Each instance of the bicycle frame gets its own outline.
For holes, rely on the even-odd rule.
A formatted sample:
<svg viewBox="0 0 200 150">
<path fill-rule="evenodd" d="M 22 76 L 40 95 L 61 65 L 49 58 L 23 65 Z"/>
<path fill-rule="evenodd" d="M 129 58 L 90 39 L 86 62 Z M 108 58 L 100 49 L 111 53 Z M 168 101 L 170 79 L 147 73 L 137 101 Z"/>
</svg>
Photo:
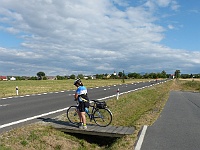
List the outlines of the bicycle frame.
<svg viewBox="0 0 200 150">
<path fill-rule="evenodd" d="M 94 106 L 90 105 L 88 106 L 93 108 L 92 109 L 91 113 L 85 111 L 85 112 L 88 116 L 90 120 L 90 123 L 94 118 L 94 112 L 96 109 Z M 76 110 L 78 114 L 78 102 L 77 103 L 77 109 L 76 107 L 77 110 Z M 88 110 L 89 112 L 89 107 Z"/>
<path fill-rule="evenodd" d="M 109 125 L 112 121 L 112 112 L 107 108 L 98 108 L 97 105 L 97 101 L 95 100 L 91 100 L 92 104 L 91 102 L 88 109 L 88 112 L 86 109 L 85 113 L 86 113 L 88 117 L 88 120 L 90 120 L 90 123 L 93 119 L 95 123 L 100 126 L 104 126 L 104 127 Z M 67 116 L 68 120 L 72 123 L 77 124 L 76 114 L 79 113 L 78 110 L 78 102 L 76 106 L 74 105 L 70 106 L 68 110 L 67 111 Z M 72 107 L 72 110 L 75 110 L 75 114 L 72 114 L 70 118 L 70 113 L 69 113 L 71 109 Z M 71 111 L 72 113 L 74 112 L 72 111 Z"/>
<path fill-rule="evenodd" d="M 90 119 L 90 123 L 94 118 L 94 111 L 96 110 L 95 107 L 90 105 L 89 107 L 92 107 L 92 109 L 91 113 L 87 112 L 86 113 Z M 88 109 L 88 111 L 89 111 L 89 110 Z"/>
</svg>

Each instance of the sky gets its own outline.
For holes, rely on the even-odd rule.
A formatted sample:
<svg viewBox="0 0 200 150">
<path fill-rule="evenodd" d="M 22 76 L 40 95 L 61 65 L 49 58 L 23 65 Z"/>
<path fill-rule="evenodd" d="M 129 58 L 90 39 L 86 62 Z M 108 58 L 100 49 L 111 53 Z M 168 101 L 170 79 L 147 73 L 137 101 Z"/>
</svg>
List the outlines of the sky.
<svg viewBox="0 0 200 150">
<path fill-rule="evenodd" d="M 54 76 L 58 75 L 62 76 L 75 74 L 76 75 L 80 74 L 89 75 L 119 72 L 131 73 L 136 72 L 155 73 L 164 71 L 168 74 L 173 74 L 176 70 L 180 70 L 181 74 L 191 74 L 200 73 L 200 0 L 0 0 L 0 75 L 15 76 L 35 76 L 38 72 L 42 71 L 48 76 Z"/>
</svg>

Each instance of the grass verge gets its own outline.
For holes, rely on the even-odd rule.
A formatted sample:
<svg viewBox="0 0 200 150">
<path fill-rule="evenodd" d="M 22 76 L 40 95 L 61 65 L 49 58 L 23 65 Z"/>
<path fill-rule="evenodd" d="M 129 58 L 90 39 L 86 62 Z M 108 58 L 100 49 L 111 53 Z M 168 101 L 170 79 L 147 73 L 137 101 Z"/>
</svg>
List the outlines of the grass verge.
<svg viewBox="0 0 200 150">
<path fill-rule="evenodd" d="M 64 150 L 68 149 L 81 150 L 100 150 L 107 149 L 112 150 L 129 149 L 133 149 L 135 141 L 136 143 L 138 133 L 143 125 L 152 125 L 158 117 L 164 106 L 169 96 L 169 92 L 172 90 L 186 90 L 197 91 L 200 84 L 200 82 L 194 83 L 189 83 L 193 81 L 187 81 L 175 80 L 161 84 L 135 92 L 120 96 L 119 100 L 113 99 L 107 101 L 108 106 L 112 111 L 114 115 L 112 125 L 119 126 L 134 126 L 136 129 L 135 134 L 122 137 L 123 138 L 114 139 L 103 137 L 79 136 L 81 135 L 66 134 L 62 132 L 58 131 L 51 127 L 41 123 L 37 123 L 15 129 L 0 135 L 0 150 L 51 150 Z M 65 115 L 61 115 L 60 119 L 66 119 Z"/>
</svg>

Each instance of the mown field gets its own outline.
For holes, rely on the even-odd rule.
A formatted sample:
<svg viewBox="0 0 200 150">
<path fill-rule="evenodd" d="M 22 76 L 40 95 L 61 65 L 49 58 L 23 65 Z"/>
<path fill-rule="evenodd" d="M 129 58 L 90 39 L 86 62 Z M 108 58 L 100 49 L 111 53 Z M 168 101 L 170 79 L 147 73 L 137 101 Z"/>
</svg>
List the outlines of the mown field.
<svg viewBox="0 0 200 150">
<path fill-rule="evenodd" d="M 12 96 L 16 96 L 16 87 L 18 87 L 19 96 L 20 95 L 33 94 L 47 92 L 52 92 L 64 90 L 68 90 L 75 89 L 75 87 L 73 84 L 74 80 L 68 79 L 70 80 L 31 80 L 13 81 L 0 81 L 0 98 L 5 97 Z M 91 87 L 104 86 L 116 84 L 121 84 L 122 82 L 123 81 L 119 79 L 113 80 L 115 79 L 112 79 L 108 80 L 82 80 L 85 86 L 86 84 L 87 88 Z M 141 80 L 137 79 L 139 80 L 126 79 L 128 80 L 125 80 L 125 83 L 129 83 L 141 81 L 147 81 L 147 79 Z"/>
<path fill-rule="evenodd" d="M 136 142 L 138 133 L 143 125 L 149 125 L 153 124 L 159 115 L 163 108 L 169 96 L 170 91 L 172 90 L 195 91 L 200 92 L 200 81 L 171 80 L 171 81 L 138 91 L 134 92 L 124 95 L 120 96 L 119 100 L 113 99 L 107 101 L 108 106 L 112 111 L 114 115 L 112 125 L 121 126 L 133 126 L 137 129 L 133 135 L 125 136 L 122 138 L 113 138 L 90 136 L 82 136 L 78 134 L 67 134 L 57 130 L 49 126 L 44 123 L 40 122 L 28 125 L 20 128 L 14 129 L 10 131 L 0 135 L 0 150 L 69 150 L 102 150 L 106 149 L 110 150 L 133 149 L 134 147 L 134 143 Z M 117 81 L 100 81 L 101 83 L 106 84 L 121 84 L 121 80 Z M 100 86 L 100 83 L 91 83 L 91 81 L 86 81 L 85 85 L 89 87 L 96 86 Z M 65 82 L 57 81 L 59 82 L 52 85 L 57 85 L 64 84 L 64 89 L 57 88 L 56 90 L 64 90 L 68 88 Z M 63 115 L 57 117 L 61 120 L 66 120 L 66 116 L 63 113 Z M 40 87 L 45 87 L 46 84 L 42 85 L 38 83 Z M 73 86 L 69 85 L 69 88 L 74 88 Z M 129 82 L 135 82 L 130 80 L 129 80 Z M 72 85 L 73 81 L 70 81 Z M 24 86 L 28 86 L 25 83 Z M 54 88 L 50 87 L 54 90 L 55 86 Z"/>
</svg>

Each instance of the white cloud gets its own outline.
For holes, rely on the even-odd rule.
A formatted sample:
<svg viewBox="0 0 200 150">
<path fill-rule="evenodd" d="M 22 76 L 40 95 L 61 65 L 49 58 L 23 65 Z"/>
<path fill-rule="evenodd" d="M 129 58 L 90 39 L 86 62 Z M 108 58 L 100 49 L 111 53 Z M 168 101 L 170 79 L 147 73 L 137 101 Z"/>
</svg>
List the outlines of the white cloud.
<svg viewBox="0 0 200 150">
<path fill-rule="evenodd" d="M 170 24 L 171 25 L 168 25 L 169 30 L 170 29 L 174 29 L 174 26 Z"/>
<path fill-rule="evenodd" d="M 167 7 L 171 2 L 173 0 L 155 0 L 159 6 L 163 7 Z"/>
<path fill-rule="evenodd" d="M 174 64 L 174 60 L 184 62 L 186 57 L 179 54 L 173 55 L 178 51 L 163 46 L 158 43 L 164 39 L 164 27 L 155 23 L 159 18 L 155 17 L 153 10 L 157 7 L 171 7 L 177 5 L 174 0 L 167 0 L 149 1 L 144 5 L 136 6 L 128 4 L 128 2 L 120 0 L 100 0 L 94 0 L 90 1 L 80 0 L 76 1 L 66 0 L 45 0 L 41 1 L 29 0 L 30 1 L 22 0 L 1 0 L 0 11 L 0 23 L 2 23 L 0 30 L 9 30 L 9 33 L 14 33 L 23 40 L 21 47 L 13 49 L 9 48 L 0 48 L 0 66 L 5 66 L 0 69 L 0 74 L 17 75 L 34 75 L 39 71 L 43 71 L 48 75 L 63 75 L 77 73 L 91 74 L 102 73 L 106 73 L 124 70 L 128 72 L 157 71 L 173 71 L 177 69 Z M 187 61 L 187 63 L 192 65 L 198 63 L 199 54 L 198 52 L 191 58 L 195 61 Z M 123 11 L 117 7 L 124 7 Z M 170 24 L 168 28 L 174 28 Z M 186 53 L 190 54 L 187 50 Z"/>
</svg>

